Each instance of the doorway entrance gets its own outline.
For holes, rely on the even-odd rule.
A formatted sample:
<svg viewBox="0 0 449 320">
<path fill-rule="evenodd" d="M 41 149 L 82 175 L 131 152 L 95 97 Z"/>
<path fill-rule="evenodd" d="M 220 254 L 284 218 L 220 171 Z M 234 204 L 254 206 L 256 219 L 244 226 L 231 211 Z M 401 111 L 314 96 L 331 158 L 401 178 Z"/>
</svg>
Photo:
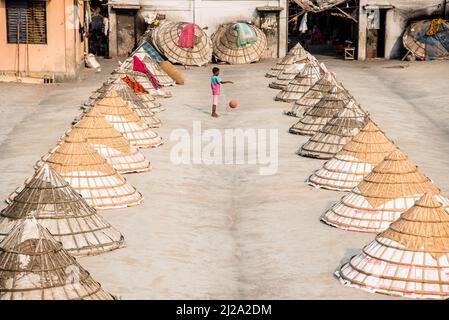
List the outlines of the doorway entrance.
<svg viewBox="0 0 449 320">
<path fill-rule="evenodd" d="M 367 9 L 368 25 L 367 33 L 366 50 L 366 58 L 368 59 L 385 58 L 385 51 L 386 29 L 386 18 L 388 9 L 369 8 Z"/>
<path fill-rule="evenodd" d="M 136 25 L 136 10 L 130 9 L 116 9 L 117 29 L 117 56 L 128 56 L 133 50 L 136 45 L 137 40 Z"/>
</svg>

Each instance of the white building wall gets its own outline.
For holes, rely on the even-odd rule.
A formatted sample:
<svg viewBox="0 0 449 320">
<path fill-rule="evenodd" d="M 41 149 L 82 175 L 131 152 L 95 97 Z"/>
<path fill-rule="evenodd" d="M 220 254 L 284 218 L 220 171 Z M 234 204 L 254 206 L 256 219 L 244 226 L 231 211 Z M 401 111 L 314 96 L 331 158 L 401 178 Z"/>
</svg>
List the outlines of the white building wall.
<svg viewBox="0 0 449 320">
<path fill-rule="evenodd" d="M 364 6 L 394 6 L 391 10 L 387 11 L 386 24 L 385 55 L 385 59 L 398 58 L 403 47 L 402 42 L 402 36 L 408 21 L 411 19 L 423 17 L 441 13 L 443 10 L 443 0 L 360 0 L 359 33 L 358 56 L 358 60 L 366 60 L 367 15 Z M 448 7 L 449 9 L 449 0 Z"/>
<path fill-rule="evenodd" d="M 280 30 L 279 43 L 280 49 L 279 53 L 281 57 L 286 54 L 287 46 L 287 38 L 288 0 L 110 0 L 109 5 L 118 4 L 140 5 L 142 14 L 155 12 L 165 14 L 169 20 L 192 22 L 195 12 L 195 23 L 203 28 L 207 27 L 206 32 L 210 35 L 222 24 L 239 20 L 243 20 L 256 22 L 257 16 L 256 7 L 269 6 L 279 6 L 285 8 L 280 14 Z"/>
</svg>

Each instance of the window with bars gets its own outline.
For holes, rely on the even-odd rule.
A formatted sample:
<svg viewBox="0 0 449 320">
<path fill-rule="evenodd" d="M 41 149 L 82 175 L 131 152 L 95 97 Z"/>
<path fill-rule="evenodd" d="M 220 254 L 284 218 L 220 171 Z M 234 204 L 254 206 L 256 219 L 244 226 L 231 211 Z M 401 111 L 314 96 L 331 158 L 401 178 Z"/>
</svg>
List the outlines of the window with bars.
<svg viewBox="0 0 449 320">
<path fill-rule="evenodd" d="M 8 43 L 12 43 L 47 44 L 46 4 L 46 0 L 6 0 L 7 32 L 7 39 Z"/>
</svg>

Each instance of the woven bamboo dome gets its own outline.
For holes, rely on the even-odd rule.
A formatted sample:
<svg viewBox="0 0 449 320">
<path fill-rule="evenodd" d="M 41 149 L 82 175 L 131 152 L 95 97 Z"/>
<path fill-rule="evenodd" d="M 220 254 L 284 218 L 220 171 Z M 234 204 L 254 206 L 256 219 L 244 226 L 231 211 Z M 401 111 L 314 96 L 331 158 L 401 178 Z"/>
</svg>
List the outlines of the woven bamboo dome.
<svg viewBox="0 0 449 320">
<path fill-rule="evenodd" d="M 328 72 L 323 75 L 314 85 L 292 104 L 291 108 L 284 113 L 287 115 L 300 118 L 311 108 L 315 106 L 337 83 L 333 74 Z"/>
<path fill-rule="evenodd" d="M 409 209 L 413 206 L 414 202 L 427 192 L 438 192 L 438 190 L 426 176 L 420 172 L 416 166 L 408 160 L 407 156 L 398 150 L 395 150 L 382 162 L 373 169 L 372 173 L 365 177 L 363 181 L 322 216 L 322 221 L 330 225 L 344 230 L 374 233 L 382 232 L 393 222 L 397 220 L 403 212 Z"/>
<path fill-rule="evenodd" d="M 92 108 L 72 129 L 73 132 L 79 132 L 97 152 L 103 156 L 112 167 L 122 174 L 127 173 L 146 172 L 151 170 L 151 166 L 149 162 L 141 152 L 136 148 L 131 146 L 128 140 L 107 121 L 97 108 Z"/>
<path fill-rule="evenodd" d="M 0 244 L 0 300 L 115 300 L 114 296 L 104 291 L 99 283 L 92 279 L 89 273 L 63 248 L 62 244 L 54 239 L 51 234 L 35 220 L 31 217 L 26 219 L 13 230 Z"/>
<path fill-rule="evenodd" d="M 341 191 L 350 191 L 356 186 L 381 162 L 392 152 L 397 148 L 372 121 L 369 121 L 359 134 L 354 137 L 347 145 L 330 160 L 325 163 L 322 167 L 311 175 L 308 180 L 308 184 L 317 188 Z"/>
<path fill-rule="evenodd" d="M 158 101 L 156 96 L 152 95 L 149 93 L 139 93 L 135 92 L 125 83 L 132 93 L 134 93 L 136 97 L 145 104 L 149 101 L 148 108 L 153 112 L 157 113 L 164 110 L 161 106 L 161 103 Z M 108 85 L 120 83 L 124 82 L 124 77 L 129 75 L 126 75 L 122 73 L 114 73 L 116 74 L 111 74 L 107 81 L 103 84 L 103 88 L 108 86 Z M 155 108 L 158 107 L 162 109 L 159 111 L 156 109 L 152 109 Z M 97 90 L 97 95 L 99 94 Z"/>
<path fill-rule="evenodd" d="M 139 96 L 131 90 L 122 81 L 119 81 L 106 85 L 97 90 L 97 94 L 93 95 L 89 101 L 85 105 L 84 109 L 87 113 L 99 100 L 103 99 L 108 92 L 112 90 L 116 91 L 119 96 L 126 102 L 127 106 L 131 108 L 142 121 L 151 128 L 157 128 L 161 127 L 162 123 L 160 119 L 156 116 L 154 110 L 161 111 L 161 107 L 153 102 L 149 101 L 145 103 L 141 100 Z"/>
<path fill-rule="evenodd" d="M 298 154 L 305 157 L 309 157 L 327 160 L 332 158 L 334 156 L 362 130 L 369 120 L 368 115 L 352 98 L 347 105 L 339 112 L 318 132 L 307 141 L 300 149 Z"/>
<path fill-rule="evenodd" d="M 436 192 L 427 192 L 412 208 L 403 213 L 397 221 L 391 224 L 387 230 L 376 236 L 375 240 L 363 248 L 361 253 L 353 257 L 337 271 L 336 275 L 344 285 L 361 289 L 366 291 L 410 298 L 429 299 L 449 299 L 449 278 L 448 274 L 449 264 L 449 215 L 440 202 L 442 197 Z"/>
<path fill-rule="evenodd" d="M 289 66 L 281 73 L 279 75 L 276 79 L 272 81 L 269 85 L 270 88 L 275 89 L 282 90 L 287 87 L 290 82 L 294 80 L 294 78 L 304 69 L 306 62 L 307 64 L 310 60 L 308 55 L 307 57 Z"/>
<path fill-rule="evenodd" d="M 146 75 L 142 73 L 133 71 L 128 71 L 121 68 L 117 68 L 113 73 L 112 79 L 117 79 L 118 77 L 122 78 L 127 75 L 134 80 L 141 84 L 148 92 L 148 94 L 157 98 L 168 98 L 172 97 L 172 93 L 168 89 L 163 87 L 156 89 Z"/>
<path fill-rule="evenodd" d="M 308 135 L 312 136 L 325 126 L 329 120 L 333 119 L 333 116 L 343 109 L 345 105 L 349 103 L 349 94 L 341 85 L 333 85 L 331 89 L 316 105 L 306 111 L 303 117 L 300 118 L 297 123 L 290 128 L 289 132 L 293 134 Z"/>
<path fill-rule="evenodd" d="M 82 136 L 79 132 L 69 132 L 64 139 L 64 141 L 41 160 L 47 163 L 56 171 L 86 200 L 88 204 L 98 209 L 108 209 L 121 208 L 139 205 L 143 200 L 143 196 L 122 177 L 111 165 L 87 143 L 87 139 Z"/>
<path fill-rule="evenodd" d="M 16 191 L 11 198 L 11 202 L 5 209 L 0 212 L 0 241 L 10 234 L 12 230 L 31 215 L 45 228 L 49 230 L 53 237 L 63 244 L 64 249 L 74 256 L 80 256 L 95 255 L 114 250 L 124 246 L 124 237 L 98 214 L 94 208 L 90 207 L 84 199 L 76 192 L 70 186 L 66 181 L 47 164 L 44 164 L 20 189 Z"/>
<path fill-rule="evenodd" d="M 118 95 L 116 91 L 112 90 L 107 93 L 104 98 L 97 102 L 93 109 L 97 109 L 116 130 L 123 134 L 124 137 L 134 146 L 141 148 L 152 148 L 157 147 L 163 144 L 163 139 L 140 120 L 136 114 L 128 107 L 122 98 Z"/>
<path fill-rule="evenodd" d="M 152 31 L 152 41 L 157 50 L 167 58 L 170 62 L 188 66 L 202 66 L 208 64 L 212 58 L 212 42 L 206 33 L 197 25 L 195 27 L 195 40 L 193 48 L 184 48 L 179 46 L 178 44 L 181 32 L 188 23 L 186 22 L 179 22 L 163 21 Z"/>
<path fill-rule="evenodd" d="M 247 64 L 259 61 L 267 48 L 267 38 L 261 29 L 251 24 L 247 24 L 254 32 L 257 38 L 256 42 L 239 47 L 238 44 L 238 32 L 234 29 L 235 23 L 225 24 L 219 27 L 217 31 L 213 33 L 211 37 L 213 45 L 213 54 L 217 60 L 231 64 Z"/>
<path fill-rule="evenodd" d="M 307 51 L 303 48 L 299 42 L 287 53 L 287 55 L 278 62 L 271 69 L 266 75 L 266 77 L 271 78 L 276 78 L 289 66 L 305 58 L 307 54 Z"/>
<path fill-rule="evenodd" d="M 121 64 L 121 67 L 129 72 L 133 72 L 133 67 L 134 63 L 133 56 L 137 56 L 146 66 L 151 73 L 156 77 L 159 82 L 161 86 L 166 87 L 175 85 L 175 81 L 162 69 L 157 61 L 153 60 L 143 48 L 141 48 L 138 50 Z"/>
<path fill-rule="evenodd" d="M 304 69 L 276 96 L 275 100 L 280 101 L 289 102 L 293 102 L 297 100 L 306 92 L 321 78 L 322 74 L 322 69 L 315 63 L 311 61 L 306 63 Z"/>
</svg>

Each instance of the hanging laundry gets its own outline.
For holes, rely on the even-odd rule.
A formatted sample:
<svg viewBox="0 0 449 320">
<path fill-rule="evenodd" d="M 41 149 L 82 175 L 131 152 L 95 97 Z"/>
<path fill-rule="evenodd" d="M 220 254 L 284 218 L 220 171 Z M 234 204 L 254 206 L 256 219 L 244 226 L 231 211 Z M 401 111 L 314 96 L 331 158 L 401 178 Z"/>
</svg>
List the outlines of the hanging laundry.
<svg viewBox="0 0 449 320">
<path fill-rule="evenodd" d="M 299 32 L 303 34 L 307 33 L 308 29 L 307 23 L 308 17 L 308 13 L 306 12 L 303 17 L 301 21 L 300 27 L 299 28 Z"/>
<path fill-rule="evenodd" d="M 150 72 L 144 63 L 135 55 L 133 57 L 134 61 L 133 70 L 134 71 L 140 72 L 146 75 L 152 84 L 155 89 L 157 90 L 161 88 L 161 85 L 154 75 Z"/>
<path fill-rule="evenodd" d="M 190 23 L 185 25 L 182 29 L 179 39 L 178 45 L 183 48 L 194 48 L 195 42 L 195 29 L 196 25 L 192 23 Z"/>
<path fill-rule="evenodd" d="M 240 47 L 248 45 L 257 42 L 257 36 L 253 29 L 247 24 L 245 23 L 236 23 L 233 28 L 236 32 L 237 30 L 237 46 Z"/>
</svg>

